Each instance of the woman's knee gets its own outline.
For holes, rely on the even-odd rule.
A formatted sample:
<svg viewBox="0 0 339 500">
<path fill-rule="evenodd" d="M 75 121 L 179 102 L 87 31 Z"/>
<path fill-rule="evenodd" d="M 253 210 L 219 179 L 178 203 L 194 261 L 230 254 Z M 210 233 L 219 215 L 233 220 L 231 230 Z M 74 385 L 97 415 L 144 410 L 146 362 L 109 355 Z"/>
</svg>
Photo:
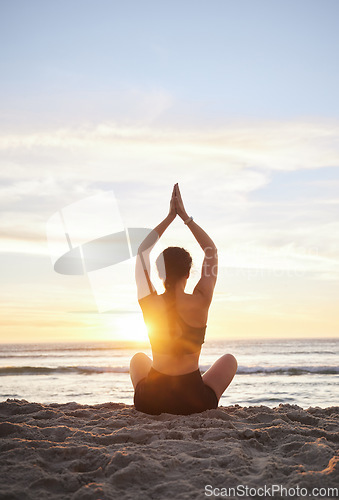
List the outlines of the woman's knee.
<svg viewBox="0 0 339 500">
<path fill-rule="evenodd" d="M 223 361 L 227 366 L 228 367 L 232 368 L 234 371 L 235 372 L 237 371 L 238 365 L 236 358 L 231 354 L 228 353 L 224 355 L 219 359 L 222 359 Z"/>
<path fill-rule="evenodd" d="M 151 367 L 152 361 L 147 355 L 141 352 L 137 352 L 131 359 L 130 364 L 130 375 L 134 388 L 135 388 L 138 383 L 142 378 L 146 377 Z"/>
<path fill-rule="evenodd" d="M 130 361 L 130 368 L 134 366 L 139 365 L 146 362 L 149 360 L 148 356 L 142 352 L 137 352 L 139 353 L 134 354 Z"/>
</svg>

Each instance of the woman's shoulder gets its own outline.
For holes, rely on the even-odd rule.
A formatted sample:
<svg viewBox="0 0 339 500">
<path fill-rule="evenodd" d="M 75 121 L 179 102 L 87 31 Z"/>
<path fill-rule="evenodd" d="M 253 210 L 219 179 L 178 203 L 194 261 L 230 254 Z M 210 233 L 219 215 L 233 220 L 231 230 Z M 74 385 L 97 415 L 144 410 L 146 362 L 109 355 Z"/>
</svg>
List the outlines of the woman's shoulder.
<svg viewBox="0 0 339 500">
<path fill-rule="evenodd" d="M 141 306 L 145 304 L 151 303 L 158 300 L 159 294 L 155 291 L 141 298 L 138 298 L 138 302 Z"/>
<path fill-rule="evenodd" d="M 208 308 L 209 304 L 207 304 L 205 299 L 203 295 L 196 291 L 192 292 L 194 293 L 188 294 L 184 293 L 184 297 L 182 302 L 188 305 L 188 306 L 202 308 Z"/>
<path fill-rule="evenodd" d="M 200 297 L 195 294 L 185 294 L 181 302 L 177 305 L 177 309 L 178 313 L 183 320 L 188 324 L 194 327 L 201 327 L 205 325 L 207 321 L 208 311 L 209 307 Z"/>
<path fill-rule="evenodd" d="M 176 297 L 176 303 L 177 307 L 187 309 L 203 309 L 208 311 L 209 305 L 204 298 L 204 296 L 199 293 L 185 293 L 185 292 Z M 166 304 L 166 292 L 159 294 L 155 291 L 154 292 L 138 300 L 139 304 L 142 309 L 155 307 L 158 308 L 160 304 Z"/>
</svg>

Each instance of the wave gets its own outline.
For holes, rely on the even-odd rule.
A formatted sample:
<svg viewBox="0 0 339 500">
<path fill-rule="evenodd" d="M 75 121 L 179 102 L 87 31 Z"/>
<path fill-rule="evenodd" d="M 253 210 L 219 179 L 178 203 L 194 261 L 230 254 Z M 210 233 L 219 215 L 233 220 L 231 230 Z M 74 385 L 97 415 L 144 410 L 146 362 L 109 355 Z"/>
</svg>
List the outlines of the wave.
<svg viewBox="0 0 339 500">
<path fill-rule="evenodd" d="M 129 373 L 129 368 L 126 366 L 65 366 L 54 367 L 36 366 L 9 366 L 5 367 L 0 367 L 0 376 L 40 375 L 65 374 L 84 374 L 90 375 L 106 373 Z M 332 375 L 339 374 L 339 367 L 335 366 L 287 366 L 273 367 L 251 366 L 238 366 L 237 375 L 261 374 L 265 375 L 286 375 L 293 376 L 307 374 L 313 374 Z M 200 366 L 201 373 L 205 372 L 210 366 Z"/>
<path fill-rule="evenodd" d="M 39 356 L 38 352 L 42 356 L 49 355 L 53 355 L 54 353 L 65 352 L 68 356 L 70 352 L 78 352 L 82 355 L 84 352 L 103 351 L 118 351 L 134 349 L 136 347 L 140 347 L 149 346 L 146 341 L 131 341 L 119 341 L 88 343 L 65 343 L 55 344 L 51 343 L 31 344 L 0 344 L 0 358 L 13 357 L 35 356 Z"/>
<path fill-rule="evenodd" d="M 239 367 L 237 374 L 264 374 L 287 375 L 318 374 L 339 374 L 339 367 L 335 366 L 296 366 L 274 367 L 268 367 L 252 366 L 250 367 Z"/>
<path fill-rule="evenodd" d="M 0 376 L 17 375 L 39 375 L 62 374 L 84 374 L 107 373 L 111 372 L 114 373 L 129 373 L 129 369 L 126 367 L 111 367 L 79 366 L 48 367 L 24 366 L 10 366 L 8 367 L 0 367 Z"/>
</svg>

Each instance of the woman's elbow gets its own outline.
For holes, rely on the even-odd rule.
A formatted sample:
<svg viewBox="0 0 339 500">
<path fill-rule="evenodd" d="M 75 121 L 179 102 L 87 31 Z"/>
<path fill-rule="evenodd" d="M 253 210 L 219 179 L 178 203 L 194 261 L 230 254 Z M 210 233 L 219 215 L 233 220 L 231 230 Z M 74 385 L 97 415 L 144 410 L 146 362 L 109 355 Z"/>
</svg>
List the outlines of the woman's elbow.
<svg viewBox="0 0 339 500">
<path fill-rule="evenodd" d="M 218 252 L 217 248 L 213 242 L 212 243 L 204 249 L 204 251 L 205 255 L 209 258 L 213 258 L 217 259 L 218 257 Z"/>
</svg>

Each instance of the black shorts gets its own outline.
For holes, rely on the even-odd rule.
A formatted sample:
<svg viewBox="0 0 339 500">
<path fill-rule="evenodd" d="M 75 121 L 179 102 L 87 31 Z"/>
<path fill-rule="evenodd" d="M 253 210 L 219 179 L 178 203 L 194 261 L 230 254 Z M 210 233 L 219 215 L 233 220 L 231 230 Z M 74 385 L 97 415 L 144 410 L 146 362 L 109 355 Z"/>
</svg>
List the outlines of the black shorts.
<svg viewBox="0 0 339 500">
<path fill-rule="evenodd" d="M 157 415 L 161 413 L 168 413 L 180 415 L 187 415 L 204 411 L 208 409 L 213 409 L 218 407 L 218 399 L 213 389 L 204 383 L 199 370 L 187 374 L 172 376 L 161 373 L 151 368 L 149 374 L 137 384 L 134 395 L 134 405 L 137 410 L 148 414 Z"/>
</svg>

